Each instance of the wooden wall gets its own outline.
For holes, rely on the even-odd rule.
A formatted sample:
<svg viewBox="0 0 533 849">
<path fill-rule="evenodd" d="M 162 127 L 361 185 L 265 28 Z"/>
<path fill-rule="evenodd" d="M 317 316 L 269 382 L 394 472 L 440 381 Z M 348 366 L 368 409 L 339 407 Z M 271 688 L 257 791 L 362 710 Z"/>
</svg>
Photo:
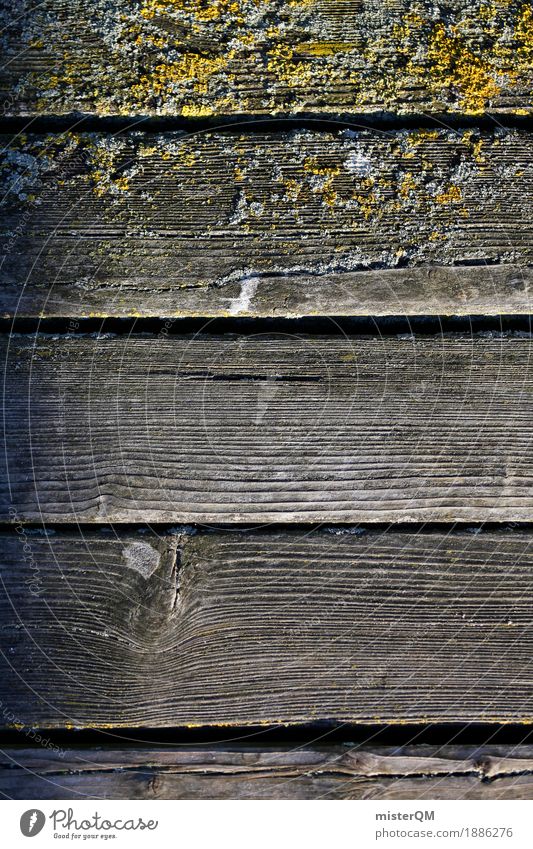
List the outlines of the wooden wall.
<svg viewBox="0 0 533 849">
<path fill-rule="evenodd" d="M 438 14 L 429 3 L 337 0 L 143 0 L 137 3 L 45 0 L 32 9 L 17 3 L 0 13 L 6 59 L 0 75 L 1 164 L 0 293 L 4 449 L 0 461 L 1 581 L 0 794 L 7 798 L 235 798 L 532 799 L 533 754 L 527 741 L 533 714 L 532 639 L 533 387 L 530 291 L 533 259 L 531 106 L 533 23 L 529 3 L 452 0 Z"/>
</svg>

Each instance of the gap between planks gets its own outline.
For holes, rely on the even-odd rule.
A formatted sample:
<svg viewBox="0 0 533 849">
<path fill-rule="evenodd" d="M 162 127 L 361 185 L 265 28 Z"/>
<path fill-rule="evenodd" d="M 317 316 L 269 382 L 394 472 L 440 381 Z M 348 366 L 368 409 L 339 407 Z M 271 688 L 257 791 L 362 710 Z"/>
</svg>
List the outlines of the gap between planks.
<svg viewBox="0 0 533 849">
<path fill-rule="evenodd" d="M 87 336 L 113 336 L 150 335 L 155 339 L 159 336 L 172 337 L 191 334 L 208 337 L 230 335 L 251 336 L 259 334 L 284 334 L 330 336 L 386 336 L 462 334 L 480 335 L 489 333 L 504 337 L 517 332 L 524 337 L 533 333 L 532 314 L 466 314 L 462 315 L 416 314 L 398 315 L 360 315 L 310 316 L 303 318 L 275 317 L 216 317 L 183 318 L 168 316 L 151 316 L 132 318 L 105 317 L 99 318 L 20 318 L 0 318 L 0 337 L 8 338 L 13 335 L 49 335 L 73 338 Z"/>
</svg>

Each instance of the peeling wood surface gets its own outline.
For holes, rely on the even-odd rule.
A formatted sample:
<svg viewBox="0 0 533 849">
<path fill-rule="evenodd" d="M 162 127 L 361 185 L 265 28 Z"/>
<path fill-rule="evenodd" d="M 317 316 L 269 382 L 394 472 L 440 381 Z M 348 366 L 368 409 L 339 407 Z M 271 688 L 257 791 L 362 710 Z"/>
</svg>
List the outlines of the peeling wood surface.
<svg viewBox="0 0 533 849">
<path fill-rule="evenodd" d="M 529 746 L 432 747 L 420 746 L 370 748 L 346 745 L 297 748 L 214 747 L 201 749 L 95 748 L 62 749 L 58 752 L 12 746 L 0 750 L 0 795 L 15 799 L 351 799 L 533 799 L 533 749 Z"/>
<path fill-rule="evenodd" d="M 387 133 L 294 131 L 289 133 L 246 135 L 222 132 L 192 136 L 131 133 L 115 137 L 90 134 L 32 135 L 9 140 L 0 174 L 4 195 L 1 234 L 0 312 L 5 315 L 86 316 L 255 316 L 531 313 L 533 226 L 527 210 L 533 205 L 532 137 L 522 131 L 405 131 Z"/>
<path fill-rule="evenodd" d="M 531 521 L 533 517 L 533 411 L 532 338 L 524 334 L 459 336 L 348 337 L 279 335 L 176 337 L 157 336 L 89 337 L 15 336 L 4 342 L 6 431 L 1 490 L 0 517 L 49 522 L 234 522 Z"/>
<path fill-rule="evenodd" d="M 205 116 L 209 115 L 303 113 L 335 116 L 343 112 L 528 114 L 531 109 L 533 39 L 531 5 L 523 0 L 452 0 L 440 9 L 427 3 L 339 0 L 269 0 L 259 4 L 253 0 L 146 0 L 133 4 L 117 0 L 47 0 L 34 6 L 19 1 L 5 4 L 1 19 L 5 60 L 0 83 L 6 114 L 90 112 L 100 114 Z"/>
<path fill-rule="evenodd" d="M 333 720 L 350 723 L 531 722 L 533 686 L 531 662 L 533 552 L 530 532 L 385 533 L 269 532 L 157 536 L 151 532 L 119 536 L 110 531 L 84 535 L 2 535 L 2 644 L 4 660 L 0 686 L 3 727 L 27 728 L 224 726 L 273 725 Z M 479 787 L 470 764 L 460 788 Z M 416 781 L 410 787 L 436 787 Z"/>
</svg>

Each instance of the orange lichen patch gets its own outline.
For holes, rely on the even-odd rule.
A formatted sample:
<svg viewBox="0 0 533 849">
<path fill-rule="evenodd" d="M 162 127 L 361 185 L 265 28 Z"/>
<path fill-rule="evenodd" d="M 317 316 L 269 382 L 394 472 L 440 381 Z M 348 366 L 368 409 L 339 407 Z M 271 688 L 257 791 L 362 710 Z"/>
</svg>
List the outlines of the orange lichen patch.
<svg viewBox="0 0 533 849">
<path fill-rule="evenodd" d="M 312 83 L 312 68 L 295 57 L 295 49 L 287 40 L 284 29 L 277 20 L 277 1 L 263 4 L 255 0 L 145 0 L 140 15 L 124 24 L 119 40 L 125 47 L 133 40 L 141 55 L 154 46 L 159 49 L 160 62 L 143 62 L 143 71 L 128 90 L 135 102 L 149 102 L 155 100 L 162 104 L 184 98 L 181 111 L 185 116 L 198 117 L 236 108 L 244 108 L 238 92 L 233 90 L 234 76 L 231 69 L 233 60 L 244 55 L 258 74 L 264 73 L 264 69 L 275 78 L 276 84 L 288 89 Z M 225 48 L 217 51 L 187 49 L 188 40 L 181 32 L 216 40 Z M 154 28 L 163 28 L 163 34 L 159 36 Z M 209 103 L 202 100 L 202 96 L 209 97 Z"/>
<path fill-rule="evenodd" d="M 119 197 L 125 194 L 130 190 L 131 178 L 131 172 L 127 172 L 123 169 L 121 161 L 125 146 L 123 141 L 87 134 L 79 134 L 74 137 L 78 155 L 83 158 L 84 166 L 83 173 L 78 176 L 83 182 L 88 183 L 93 193 L 98 197 L 111 196 Z"/>
<path fill-rule="evenodd" d="M 197 163 L 199 158 L 198 153 L 191 149 L 184 143 L 178 150 L 176 157 L 177 161 L 176 166 L 183 165 L 187 167 L 191 167 Z"/>
<path fill-rule="evenodd" d="M 366 185 L 366 180 L 361 187 L 364 191 L 355 191 L 352 196 L 353 200 L 357 203 L 358 210 L 366 220 L 376 216 L 379 218 L 382 213 L 379 206 L 379 200 L 376 194 L 369 190 L 373 185 L 373 181 L 368 182 Z"/>
<path fill-rule="evenodd" d="M 210 107 L 196 104 L 192 103 L 186 103 L 181 107 L 181 112 L 184 117 L 206 117 L 212 115 L 212 110 Z"/>
<path fill-rule="evenodd" d="M 113 182 L 114 187 L 117 192 L 127 192 L 130 187 L 130 182 L 129 178 L 125 176 L 116 177 Z M 106 191 L 104 188 L 104 192 Z"/>
<path fill-rule="evenodd" d="M 331 184 L 326 184 L 321 190 L 323 201 L 331 210 L 335 207 L 338 196 L 337 192 L 332 188 Z"/>
<path fill-rule="evenodd" d="M 335 178 L 340 174 L 341 169 L 339 164 L 332 165 L 327 163 L 320 163 L 317 157 L 313 156 L 306 156 L 303 161 L 303 174 L 309 178 L 309 188 L 312 193 L 320 196 L 324 204 L 331 210 L 335 207 L 338 199 L 338 193 L 334 186 Z"/>
<path fill-rule="evenodd" d="M 400 142 L 397 149 L 398 154 L 404 159 L 416 159 L 420 157 L 420 147 L 435 141 L 440 134 L 436 131 L 427 131 L 423 130 L 419 131 L 410 132 L 403 137 Z M 433 163 L 424 159 L 424 166 L 430 171 L 433 167 Z"/>
<path fill-rule="evenodd" d="M 399 56 L 403 54 L 407 58 L 406 73 L 407 78 L 415 79 L 430 91 L 434 97 L 447 101 L 451 96 L 458 98 L 461 108 L 468 112 L 477 112 L 482 110 L 489 101 L 500 93 L 502 87 L 497 81 L 490 53 L 482 51 L 477 56 L 472 50 L 460 24 L 446 24 L 441 21 L 434 24 L 426 22 L 419 18 L 413 23 L 412 16 L 406 16 L 400 25 L 393 26 L 393 36 Z M 401 72 L 396 83 L 403 86 L 406 82 Z M 419 48 L 413 59 L 415 45 Z"/>
<path fill-rule="evenodd" d="M 155 145 L 148 145 L 144 144 L 139 146 L 138 153 L 139 158 L 148 158 L 156 154 L 158 149 Z"/>
</svg>

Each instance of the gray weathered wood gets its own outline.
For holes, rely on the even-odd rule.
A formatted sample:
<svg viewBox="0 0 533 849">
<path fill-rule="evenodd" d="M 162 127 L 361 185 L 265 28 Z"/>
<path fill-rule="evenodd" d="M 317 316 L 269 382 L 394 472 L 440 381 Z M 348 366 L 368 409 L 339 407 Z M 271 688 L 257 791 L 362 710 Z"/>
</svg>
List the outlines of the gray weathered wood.
<svg viewBox="0 0 533 849">
<path fill-rule="evenodd" d="M 1 723 L 24 734 L 31 728 L 219 726 L 231 736 L 231 727 L 332 721 L 354 723 L 531 722 L 533 689 L 532 653 L 533 611 L 530 588 L 533 574 L 532 534 L 523 532 L 441 533 L 317 533 L 301 532 L 156 536 L 152 533 L 120 536 L 111 531 L 83 535 L 2 535 L 1 596 L 3 669 L 0 679 Z"/>
<path fill-rule="evenodd" d="M 156 337 L 16 337 L 4 342 L 6 429 L 0 489 L 0 518 L 53 522 L 219 522 L 506 521 L 533 520 L 533 409 L 532 338 L 527 335 L 489 336 L 339 337 L 281 335 L 166 337 L 163 332 Z"/>
<path fill-rule="evenodd" d="M 77 111 L 105 114 L 172 114 L 198 118 L 207 115 L 305 113 L 328 115 L 342 113 L 409 112 L 527 114 L 531 109 L 531 6 L 523 0 L 488 5 L 482 0 L 450 0 L 443 8 L 401 0 L 393 4 L 380 0 L 367 0 L 365 4 L 319 0 L 268 0 L 259 4 L 250 0 L 203 2 L 199 0 L 147 0 L 133 4 L 120 0 L 47 0 L 33 5 L 14 0 L 7 4 L 1 19 L 5 55 L 0 82 L 5 114 L 63 113 Z"/>
<path fill-rule="evenodd" d="M 370 748 L 346 744 L 342 746 L 255 747 L 151 748 L 61 748 L 57 751 L 9 746 L 0 751 L 0 794 L 11 799 L 437 799 L 533 799 L 533 749 L 529 746 L 430 747 L 420 746 Z"/>
<path fill-rule="evenodd" d="M 493 133 L 440 131 L 376 133 L 295 131 L 290 133 L 245 135 L 220 132 L 197 136 L 128 134 L 119 137 L 85 134 L 22 136 L 9 143 L 1 174 L 4 196 L 1 234 L 0 311 L 3 315 L 86 316 L 265 316 L 532 313 L 533 226 L 528 211 L 533 205 L 532 159 L 533 143 L 528 133 L 504 130 Z"/>
</svg>

